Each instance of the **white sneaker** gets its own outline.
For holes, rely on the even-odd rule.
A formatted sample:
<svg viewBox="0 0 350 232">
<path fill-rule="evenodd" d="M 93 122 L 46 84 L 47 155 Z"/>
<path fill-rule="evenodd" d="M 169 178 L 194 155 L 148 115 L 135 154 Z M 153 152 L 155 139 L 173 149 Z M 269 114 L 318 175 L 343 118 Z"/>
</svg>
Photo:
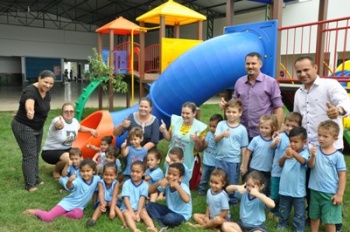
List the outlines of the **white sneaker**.
<svg viewBox="0 0 350 232">
<path fill-rule="evenodd" d="M 162 227 L 159 231 L 160 232 L 164 232 L 168 230 L 168 226 L 164 226 L 166 227 Z"/>
</svg>

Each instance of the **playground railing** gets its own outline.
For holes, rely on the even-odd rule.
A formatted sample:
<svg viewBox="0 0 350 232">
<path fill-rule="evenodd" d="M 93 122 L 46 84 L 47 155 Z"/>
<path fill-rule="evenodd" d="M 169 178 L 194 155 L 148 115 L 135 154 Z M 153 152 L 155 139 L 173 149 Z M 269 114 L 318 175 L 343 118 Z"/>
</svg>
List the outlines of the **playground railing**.
<svg viewBox="0 0 350 232">
<path fill-rule="evenodd" d="M 129 74 L 131 71 L 131 65 L 130 67 L 131 61 L 131 55 L 130 57 L 131 51 L 131 42 L 123 42 L 115 46 L 114 50 L 122 51 L 126 51 L 128 55 L 127 60 L 128 65 L 127 66 L 125 69 L 121 69 L 121 71 L 126 69 Z M 140 44 L 134 42 L 134 62 L 133 67 L 136 72 L 139 72 L 140 68 L 140 62 L 139 64 L 140 56 Z"/>
<path fill-rule="evenodd" d="M 300 55 L 308 55 L 312 57 L 316 60 L 320 60 L 322 65 L 319 68 L 319 76 L 327 78 L 335 78 L 341 82 L 346 82 L 350 81 L 350 41 L 348 38 L 350 27 L 350 16 L 341 18 L 310 23 L 284 27 L 280 27 L 281 37 L 281 56 L 280 77 L 276 79 L 280 82 L 293 82 L 297 81 L 295 75 L 294 62 Z"/>
<path fill-rule="evenodd" d="M 145 48 L 145 73 L 159 73 L 160 71 L 160 53 L 159 44 L 154 44 Z"/>
</svg>

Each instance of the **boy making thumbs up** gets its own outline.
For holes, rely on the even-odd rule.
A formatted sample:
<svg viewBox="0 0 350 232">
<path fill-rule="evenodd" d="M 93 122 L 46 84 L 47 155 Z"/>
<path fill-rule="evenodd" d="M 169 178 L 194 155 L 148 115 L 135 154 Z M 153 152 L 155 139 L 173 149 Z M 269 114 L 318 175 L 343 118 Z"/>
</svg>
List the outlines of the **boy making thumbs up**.
<svg viewBox="0 0 350 232">
<path fill-rule="evenodd" d="M 229 185 L 237 185 L 239 180 L 240 167 L 241 157 L 245 152 L 248 145 L 248 134 L 246 129 L 240 122 L 240 117 L 243 111 L 241 101 L 237 99 L 232 99 L 228 101 L 225 107 L 225 113 L 227 120 L 224 120 L 218 123 L 215 133 L 214 141 L 218 143 L 217 147 L 216 166 L 221 168 L 227 173 L 229 181 L 228 182 Z M 238 200 L 234 196 L 233 194 L 230 194 L 230 204 L 236 204 Z"/>
</svg>

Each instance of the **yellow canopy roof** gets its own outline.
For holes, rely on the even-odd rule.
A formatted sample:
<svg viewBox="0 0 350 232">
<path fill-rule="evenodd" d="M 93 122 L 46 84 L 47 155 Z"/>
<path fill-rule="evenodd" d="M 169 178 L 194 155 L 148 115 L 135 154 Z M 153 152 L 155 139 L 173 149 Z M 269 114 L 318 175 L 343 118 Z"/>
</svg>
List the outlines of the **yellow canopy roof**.
<svg viewBox="0 0 350 232">
<path fill-rule="evenodd" d="M 134 34 L 139 34 L 139 32 L 140 26 L 120 16 L 116 19 L 112 21 L 97 29 L 96 28 L 96 32 L 104 34 L 109 34 L 111 30 L 115 33 L 113 34 L 122 35 L 130 35 L 133 29 L 134 29 Z"/>
<path fill-rule="evenodd" d="M 165 24 L 170 26 L 179 25 L 184 25 L 193 23 L 198 21 L 202 21 L 206 20 L 206 16 L 203 15 L 193 10 L 173 1 L 174 0 L 168 0 L 168 2 L 164 3 L 152 10 L 138 17 L 136 21 L 160 25 L 160 16 L 165 16 Z"/>
</svg>

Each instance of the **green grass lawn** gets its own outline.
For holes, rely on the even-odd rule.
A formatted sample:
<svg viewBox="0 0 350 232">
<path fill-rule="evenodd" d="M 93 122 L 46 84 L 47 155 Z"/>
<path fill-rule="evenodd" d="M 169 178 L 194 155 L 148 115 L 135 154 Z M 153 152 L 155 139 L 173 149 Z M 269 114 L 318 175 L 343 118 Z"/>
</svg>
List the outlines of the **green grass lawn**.
<svg viewBox="0 0 350 232">
<path fill-rule="evenodd" d="M 59 194 L 60 186 L 57 181 L 53 180 L 51 177 L 53 166 L 45 164 L 40 157 L 40 171 L 41 177 L 45 183 L 43 186 L 39 186 L 39 191 L 32 193 L 25 192 L 21 164 L 21 154 L 18 146 L 12 133 L 10 124 L 12 119 L 12 112 L 0 112 L 0 143 L 1 147 L 0 158 L 0 182 L 1 186 L 0 191 L 0 232 L 15 231 L 80 231 L 85 230 L 85 225 L 86 219 L 92 215 L 93 209 L 91 203 L 84 212 L 84 218 L 80 220 L 71 220 L 61 217 L 50 223 L 46 223 L 38 220 L 35 217 L 23 214 L 23 211 L 28 208 L 38 208 L 48 210 L 58 203 L 66 194 Z M 90 229 L 90 231 L 131 231 L 128 229 L 122 229 L 120 221 L 116 220 L 110 221 L 104 214 L 98 221 L 96 226 Z M 197 195 L 197 191 L 192 191 L 193 213 L 198 212 L 204 213 L 206 208 L 205 197 Z M 211 115 L 220 111 L 217 105 L 203 105 L 201 108 L 201 120 L 206 123 Z M 347 188 L 344 198 L 343 208 L 347 219 L 350 214 L 349 200 L 350 202 L 349 188 Z M 45 136 L 52 118 L 59 114 L 59 110 L 52 110 L 46 123 L 45 128 Z M 202 231 L 204 230 L 194 229 L 186 225 L 183 225 L 170 231 Z M 167 150 L 168 142 L 162 141 L 158 146 L 159 150 L 164 154 Z M 235 221 L 239 218 L 238 211 L 238 207 L 234 207 L 230 209 L 232 217 Z M 275 224 L 277 223 L 268 218 L 266 222 L 269 231 L 274 231 Z M 345 219 L 343 231 L 350 231 L 350 223 Z M 87 109 L 84 113 L 85 116 L 94 111 L 94 109 Z M 350 168 L 350 156 L 346 155 L 346 162 Z M 140 222 L 139 228 L 145 231 L 146 227 Z M 349 171 L 347 177 L 349 184 Z"/>
</svg>

